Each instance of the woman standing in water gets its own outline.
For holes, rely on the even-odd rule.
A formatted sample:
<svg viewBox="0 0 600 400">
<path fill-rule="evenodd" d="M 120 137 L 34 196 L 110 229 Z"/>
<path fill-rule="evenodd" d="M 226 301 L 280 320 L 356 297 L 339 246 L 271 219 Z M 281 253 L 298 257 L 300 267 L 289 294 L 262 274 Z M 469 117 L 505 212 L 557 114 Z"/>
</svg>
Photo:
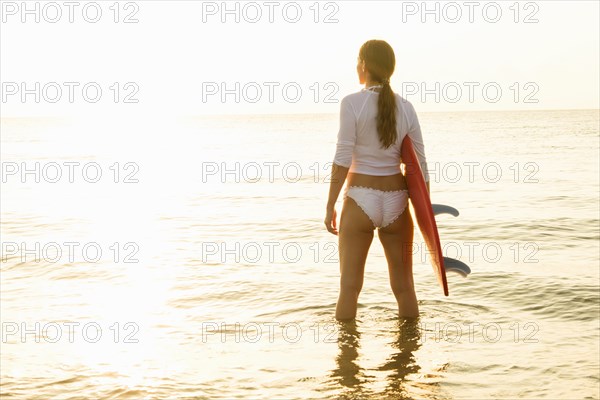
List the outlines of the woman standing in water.
<svg viewBox="0 0 600 400">
<path fill-rule="evenodd" d="M 360 91 L 346 96 L 341 102 L 340 127 L 332 170 L 331 182 L 325 220 L 326 229 L 339 237 L 340 274 L 340 291 L 336 309 L 336 318 L 340 320 L 356 318 L 358 297 L 363 285 L 365 263 L 376 227 L 388 262 L 390 285 L 398 303 L 399 317 L 416 317 L 419 313 L 412 272 L 412 257 L 413 223 L 408 207 L 408 194 L 405 179 L 400 168 L 400 151 L 402 141 L 407 134 L 412 139 L 429 191 L 429 181 L 423 140 L 417 115 L 411 103 L 392 91 L 390 80 L 395 68 L 395 56 L 390 44 L 380 40 L 370 40 L 363 44 L 359 53 L 357 71 L 360 83 L 366 86 Z M 346 179 L 348 178 L 338 232 L 337 226 L 335 204 Z"/>
</svg>

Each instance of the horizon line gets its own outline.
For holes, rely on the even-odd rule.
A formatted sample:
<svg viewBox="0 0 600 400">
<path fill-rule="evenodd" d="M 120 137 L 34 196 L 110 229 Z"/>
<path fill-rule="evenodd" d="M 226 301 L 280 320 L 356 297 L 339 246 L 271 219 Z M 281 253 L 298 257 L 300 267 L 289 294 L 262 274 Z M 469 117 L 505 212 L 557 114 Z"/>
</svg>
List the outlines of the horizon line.
<svg viewBox="0 0 600 400">
<path fill-rule="evenodd" d="M 223 113 L 201 114 L 172 114 L 168 113 L 159 115 L 165 115 L 177 118 L 217 117 L 223 117 L 228 116 L 232 117 L 249 116 L 290 116 L 313 115 L 337 115 L 339 112 L 300 112 L 298 113 Z M 483 109 L 471 110 L 426 111 L 418 111 L 418 114 L 437 114 L 460 113 L 474 113 L 497 112 L 538 112 L 561 111 L 600 111 L 600 108 L 554 108 L 550 109 L 501 109 L 487 110 Z M 53 118 L 62 119 L 93 118 L 96 116 L 87 114 L 79 115 L 46 115 L 41 114 L 37 115 L 20 115 L 4 116 L 0 115 L 0 120 L 5 119 L 33 119 L 40 118 L 51 119 Z M 98 117 L 126 117 L 127 115 L 118 113 L 113 115 L 98 115 Z M 130 115 L 132 118 L 146 116 L 141 113 L 134 113 Z"/>
</svg>

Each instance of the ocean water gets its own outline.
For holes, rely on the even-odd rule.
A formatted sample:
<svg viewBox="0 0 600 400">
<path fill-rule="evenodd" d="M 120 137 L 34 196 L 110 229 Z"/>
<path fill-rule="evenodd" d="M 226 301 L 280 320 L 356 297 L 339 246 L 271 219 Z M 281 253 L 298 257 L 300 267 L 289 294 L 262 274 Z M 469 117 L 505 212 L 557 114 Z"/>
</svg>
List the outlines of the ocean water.
<svg viewBox="0 0 600 400">
<path fill-rule="evenodd" d="M 339 275 L 336 237 L 328 234 L 322 223 L 329 185 L 327 181 L 337 133 L 338 115 L 221 116 L 174 119 L 154 115 L 143 120 L 2 119 L 1 262 L 1 395 L 6 398 L 125 398 L 456 399 L 600 399 L 599 196 L 599 110 L 420 113 L 432 181 L 432 201 L 456 207 L 462 215 L 437 217 L 445 253 L 468 264 L 473 272 L 466 278 L 448 273 L 450 297 L 445 297 L 437 283 L 419 234 L 414 237 L 414 274 L 421 315 L 415 322 L 398 319 L 381 244 L 375 236 L 369 255 L 355 323 L 337 323 L 334 317 Z"/>
</svg>

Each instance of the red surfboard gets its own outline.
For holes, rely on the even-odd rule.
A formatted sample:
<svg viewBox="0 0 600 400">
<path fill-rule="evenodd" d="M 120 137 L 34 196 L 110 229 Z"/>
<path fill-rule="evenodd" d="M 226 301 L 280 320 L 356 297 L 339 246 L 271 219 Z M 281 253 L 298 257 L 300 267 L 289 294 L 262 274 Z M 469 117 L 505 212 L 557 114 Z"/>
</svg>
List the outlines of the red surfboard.
<svg viewBox="0 0 600 400">
<path fill-rule="evenodd" d="M 402 161 L 405 165 L 405 176 L 407 183 L 409 195 L 421 233 L 428 249 L 432 266 L 445 295 L 449 296 L 444 260 L 440 243 L 439 235 L 430 197 L 426 185 L 419 161 L 411 140 L 408 135 L 403 140 L 401 147 L 401 155 Z"/>
</svg>

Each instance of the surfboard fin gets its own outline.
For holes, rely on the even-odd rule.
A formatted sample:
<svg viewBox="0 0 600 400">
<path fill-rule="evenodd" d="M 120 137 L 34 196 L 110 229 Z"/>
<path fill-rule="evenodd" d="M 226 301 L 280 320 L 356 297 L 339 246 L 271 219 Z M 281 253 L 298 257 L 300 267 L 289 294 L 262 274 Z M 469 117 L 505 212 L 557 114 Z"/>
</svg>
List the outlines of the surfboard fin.
<svg viewBox="0 0 600 400">
<path fill-rule="evenodd" d="M 448 257 L 444 257 L 444 266 L 446 271 L 455 272 L 463 276 L 463 277 L 467 277 L 471 272 L 471 268 L 461 261 Z"/>
<path fill-rule="evenodd" d="M 442 214 L 449 214 L 455 217 L 459 216 L 459 211 L 451 206 L 438 204 L 432 204 L 433 211 L 435 216 Z"/>
</svg>

